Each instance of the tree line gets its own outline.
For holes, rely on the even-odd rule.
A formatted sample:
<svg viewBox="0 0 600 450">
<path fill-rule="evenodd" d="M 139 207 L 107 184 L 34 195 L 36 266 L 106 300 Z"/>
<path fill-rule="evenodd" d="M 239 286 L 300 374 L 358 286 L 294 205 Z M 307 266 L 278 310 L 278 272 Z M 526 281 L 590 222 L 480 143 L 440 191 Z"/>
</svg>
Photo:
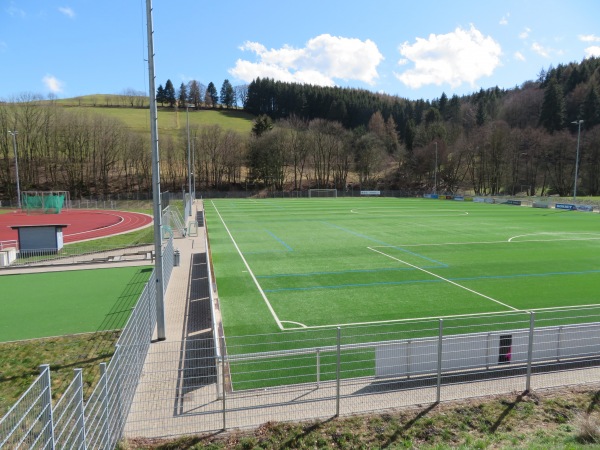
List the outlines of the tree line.
<svg viewBox="0 0 600 450">
<path fill-rule="evenodd" d="M 206 86 L 196 80 L 192 80 L 187 83 L 182 82 L 177 90 L 175 88 L 171 80 L 167 79 L 165 85 L 160 84 L 157 89 L 156 94 L 156 101 L 163 106 L 176 107 L 191 107 L 196 109 L 203 108 L 215 108 L 219 106 L 229 109 L 233 108 L 237 108 L 246 103 L 247 88 L 245 85 L 239 86 L 233 86 L 228 79 L 225 79 L 219 92 L 212 81 Z"/>
<path fill-rule="evenodd" d="M 320 141 L 313 138 L 314 124 L 324 120 L 339 125 L 334 135 L 346 137 L 345 151 L 351 160 L 352 181 L 391 188 L 418 191 L 438 190 L 452 192 L 462 189 L 485 195 L 525 193 L 531 195 L 571 195 L 575 173 L 578 125 L 571 123 L 582 120 L 578 181 L 580 194 L 600 195 L 600 98 L 600 58 L 588 58 L 579 63 L 571 63 L 542 70 L 536 79 L 509 90 L 493 88 L 460 97 L 442 95 L 432 101 L 406 99 L 354 89 L 293 84 L 258 78 L 248 85 L 246 111 L 272 118 L 276 137 L 262 138 L 250 145 L 249 172 L 266 184 L 275 179 L 277 188 L 290 183 L 296 186 L 297 168 L 295 152 L 291 150 L 283 167 L 266 170 L 265 162 L 283 161 L 281 150 L 295 146 L 286 142 L 281 135 L 292 126 L 301 133 L 313 152 L 319 152 Z M 307 183 L 327 183 L 342 188 L 347 180 L 318 176 L 321 164 L 313 159 L 309 165 L 314 171 Z M 289 172 L 289 176 L 282 182 L 282 175 Z M 271 147 L 272 159 L 265 147 Z M 262 158 L 252 156 L 263 152 Z M 288 136 L 291 143 L 298 139 Z"/>
</svg>

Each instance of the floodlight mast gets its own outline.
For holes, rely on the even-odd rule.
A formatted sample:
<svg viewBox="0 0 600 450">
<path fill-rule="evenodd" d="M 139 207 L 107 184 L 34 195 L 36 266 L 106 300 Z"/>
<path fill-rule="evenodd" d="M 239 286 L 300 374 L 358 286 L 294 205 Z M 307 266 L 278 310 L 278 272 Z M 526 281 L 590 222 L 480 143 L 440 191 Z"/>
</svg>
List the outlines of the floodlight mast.
<svg viewBox="0 0 600 450">
<path fill-rule="evenodd" d="M 576 161 L 575 172 L 573 197 L 575 201 L 576 200 L 577 194 L 577 184 L 578 176 L 579 156 L 580 138 L 581 124 L 585 121 L 581 119 L 576 121 L 570 122 L 573 124 L 578 124 L 578 135 L 577 139 L 576 156 Z"/>
<path fill-rule="evenodd" d="M 18 209 L 21 209 L 21 203 L 20 186 L 18 166 L 18 158 L 16 142 L 16 136 L 19 132 L 15 130 L 12 131 L 10 130 L 7 132 L 12 135 L 14 153 L 15 161 L 15 173 L 16 181 L 17 201 L 17 205 Z"/>
<path fill-rule="evenodd" d="M 188 175 L 188 189 L 190 200 L 189 216 L 192 216 L 192 206 L 193 202 L 192 193 L 192 172 L 191 168 L 190 145 L 190 141 L 189 118 L 189 106 L 186 101 L 186 117 L 187 139 L 187 153 Z M 184 201 L 185 203 L 185 198 Z"/>
<path fill-rule="evenodd" d="M 160 179 L 160 164 L 158 140 L 157 113 L 154 64 L 152 9 L 152 4 L 151 0 L 146 0 L 148 52 L 149 89 L 151 128 L 152 166 L 153 204 L 154 226 L 154 237 L 155 267 L 154 271 L 156 286 L 156 302 L 157 340 L 162 341 L 166 340 L 165 327 L 164 293 L 162 248 L 162 213 Z"/>
<path fill-rule="evenodd" d="M 434 194 L 437 194 L 437 182 L 438 162 L 438 145 L 436 140 L 435 143 L 435 161 L 434 180 Z"/>
</svg>

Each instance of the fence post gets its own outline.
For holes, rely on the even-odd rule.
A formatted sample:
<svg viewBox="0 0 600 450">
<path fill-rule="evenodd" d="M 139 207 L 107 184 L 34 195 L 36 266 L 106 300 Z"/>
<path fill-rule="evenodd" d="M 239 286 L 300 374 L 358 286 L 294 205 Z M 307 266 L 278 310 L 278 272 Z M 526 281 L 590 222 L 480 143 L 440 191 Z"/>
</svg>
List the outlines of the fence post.
<svg viewBox="0 0 600 450">
<path fill-rule="evenodd" d="M 48 416 L 50 432 L 50 449 L 55 450 L 54 426 L 53 415 L 53 410 L 51 388 L 50 366 L 48 364 L 44 364 L 39 366 L 40 373 L 43 377 L 44 382 L 45 386 L 45 395 L 43 396 L 44 408 L 47 408 L 48 412 Z"/>
<path fill-rule="evenodd" d="M 557 362 L 560 362 L 561 358 L 562 335 L 563 327 L 562 325 L 560 326 L 559 326 L 557 338 Z"/>
<path fill-rule="evenodd" d="M 81 449 L 86 450 L 87 446 L 86 441 L 86 428 L 84 410 L 83 382 L 82 375 L 82 369 L 78 368 L 79 369 L 74 369 L 75 374 L 75 378 L 77 381 L 77 401 L 78 405 L 77 410 L 80 418 L 77 422 L 81 428 L 79 432 L 81 444 Z"/>
<path fill-rule="evenodd" d="M 226 390 L 225 386 L 226 378 L 225 371 L 226 373 L 225 366 L 226 363 L 225 358 L 225 339 L 222 335 L 221 342 L 221 351 L 222 383 L 222 395 L 223 427 L 223 431 L 226 431 L 227 428 L 226 423 Z"/>
<path fill-rule="evenodd" d="M 340 408 L 340 386 L 341 352 L 341 328 L 337 326 L 337 351 L 336 374 L 336 411 L 335 416 L 339 418 Z"/>
<path fill-rule="evenodd" d="M 124 425 L 122 402 L 122 397 L 121 392 L 123 384 L 122 383 L 122 367 L 121 356 L 120 351 L 121 347 L 118 343 L 115 347 L 115 352 L 112 359 L 115 375 L 115 383 L 116 403 L 117 413 L 118 421 L 117 419 L 118 435 L 120 436 L 125 424 Z"/>
<path fill-rule="evenodd" d="M 533 354 L 534 334 L 535 318 L 535 314 L 532 310 L 530 313 L 530 322 L 529 337 L 528 348 L 527 365 L 526 386 L 525 391 L 530 393 L 531 383 L 532 360 Z"/>
<path fill-rule="evenodd" d="M 104 411 L 103 432 L 103 440 L 105 445 L 108 446 L 109 444 L 109 432 L 108 427 L 109 423 L 108 398 L 108 391 L 106 369 L 106 363 L 100 363 L 100 371 L 102 387 L 102 403 Z"/>
<path fill-rule="evenodd" d="M 320 386 L 320 348 L 317 348 L 316 351 L 316 380 L 317 388 L 321 387 Z"/>
<path fill-rule="evenodd" d="M 437 378 L 436 401 L 436 403 L 440 403 L 441 399 L 441 391 L 442 371 L 443 351 L 442 353 L 443 341 L 443 319 L 439 319 L 439 324 L 438 347 L 438 358 L 437 365 L 438 363 Z"/>
</svg>

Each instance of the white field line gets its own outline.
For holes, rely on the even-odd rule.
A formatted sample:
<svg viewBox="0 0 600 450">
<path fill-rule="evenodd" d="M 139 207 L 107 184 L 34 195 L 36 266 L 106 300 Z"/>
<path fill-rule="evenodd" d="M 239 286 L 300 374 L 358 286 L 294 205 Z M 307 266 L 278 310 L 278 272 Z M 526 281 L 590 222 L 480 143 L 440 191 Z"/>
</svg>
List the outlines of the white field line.
<svg viewBox="0 0 600 450">
<path fill-rule="evenodd" d="M 391 324 L 396 323 L 421 322 L 440 319 L 463 318 L 488 316 L 501 315 L 505 315 L 515 313 L 526 313 L 530 310 L 522 310 L 516 309 L 513 311 L 502 311 L 478 313 L 461 314 L 455 315 L 435 316 L 411 318 L 361 322 L 341 323 L 335 324 L 321 325 L 303 326 L 302 329 L 316 329 L 338 327 L 358 326 Z M 294 328 L 286 330 L 297 330 L 301 328 Z"/>
<path fill-rule="evenodd" d="M 519 311 L 518 309 L 511 306 L 493 298 L 471 289 L 464 286 L 441 276 L 427 270 L 419 267 L 375 249 L 376 248 L 366 247 L 370 250 L 407 265 L 430 275 L 437 278 L 447 282 L 462 289 L 466 290 L 477 295 L 492 301 L 514 311 Z"/>
<path fill-rule="evenodd" d="M 276 322 L 280 330 L 285 330 L 281 322 L 275 312 L 266 295 L 260 285 L 236 242 L 217 208 L 212 200 L 211 201 L 212 205 L 217 213 L 233 244 L 245 265 L 257 288 L 268 308 Z"/>
<path fill-rule="evenodd" d="M 596 233 L 574 233 L 552 232 L 542 232 L 540 233 L 533 233 L 514 236 L 508 239 L 508 242 L 513 242 L 514 239 L 516 243 L 517 242 L 544 242 L 567 241 L 581 241 L 596 240 L 600 240 L 600 236 Z M 516 240 L 524 237 L 535 236 L 569 236 L 569 235 L 573 237 L 556 238 L 550 239 L 536 239 Z M 598 236 L 596 237 L 587 237 L 591 235 L 592 236 Z"/>
<path fill-rule="evenodd" d="M 589 309 L 600 306 L 600 304 L 584 304 L 586 305 L 566 306 L 551 307 L 537 308 L 530 309 L 527 311 L 544 311 L 549 310 L 547 311 L 558 310 L 570 310 Z"/>
</svg>

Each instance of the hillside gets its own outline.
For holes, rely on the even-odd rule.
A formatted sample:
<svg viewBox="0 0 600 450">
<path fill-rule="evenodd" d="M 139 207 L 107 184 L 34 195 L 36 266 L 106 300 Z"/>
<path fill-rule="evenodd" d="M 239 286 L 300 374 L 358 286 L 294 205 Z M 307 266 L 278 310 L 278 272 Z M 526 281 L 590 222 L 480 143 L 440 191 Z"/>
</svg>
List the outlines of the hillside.
<svg viewBox="0 0 600 450">
<path fill-rule="evenodd" d="M 309 186 L 318 188 L 395 190 L 410 194 L 467 192 L 481 195 L 600 196 L 600 58 L 588 58 L 578 63 L 563 64 L 543 70 L 535 81 L 526 81 L 512 89 L 489 88 L 463 97 L 442 95 L 433 101 L 413 101 L 363 90 L 311 86 L 258 78 L 249 84 L 244 99 L 244 110 L 217 108 L 190 110 L 189 117 L 196 189 L 306 190 Z M 0 103 L 0 127 L 18 131 L 14 144 L 22 155 L 19 164 L 22 189 L 70 190 L 72 196 L 106 195 L 151 191 L 151 175 L 149 157 L 149 113 L 144 95 L 95 95 L 59 100 L 24 97 L 13 103 Z M 187 184 L 187 116 L 182 108 L 160 106 L 158 119 L 162 188 L 176 191 Z M 5 199 L 16 198 L 15 168 L 12 137 L 0 134 L 0 189 Z M 257 138 L 250 139 L 253 128 Z"/>
<path fill-rule="evenodd" d="M 148 102 L 147 98 L 139 99 L 129 99 L 125 96 L 118 95 L 95 94 L 86 96 L 56 100 L 52 102 L 71 110 L 75 110 L 79 108 L 119 120 L 126 124 L 128 129 L 138 132 L 150 132 Z M 199 110 L 189 109 L 189 115 L 190 127 L 213 125 L 218 125 L 225 129 L 229 129 L 242 134 L 249 134 L 255 116 L 242 110 L 210 109 L 203 109 Z M 165 107 L 158 104 L 158 118 L 159 134 L 164 133 L 171 136 L 186 127 L 186 109 Z M 131 101 L 135 106 L 131 108 Z"/>
</svg>

